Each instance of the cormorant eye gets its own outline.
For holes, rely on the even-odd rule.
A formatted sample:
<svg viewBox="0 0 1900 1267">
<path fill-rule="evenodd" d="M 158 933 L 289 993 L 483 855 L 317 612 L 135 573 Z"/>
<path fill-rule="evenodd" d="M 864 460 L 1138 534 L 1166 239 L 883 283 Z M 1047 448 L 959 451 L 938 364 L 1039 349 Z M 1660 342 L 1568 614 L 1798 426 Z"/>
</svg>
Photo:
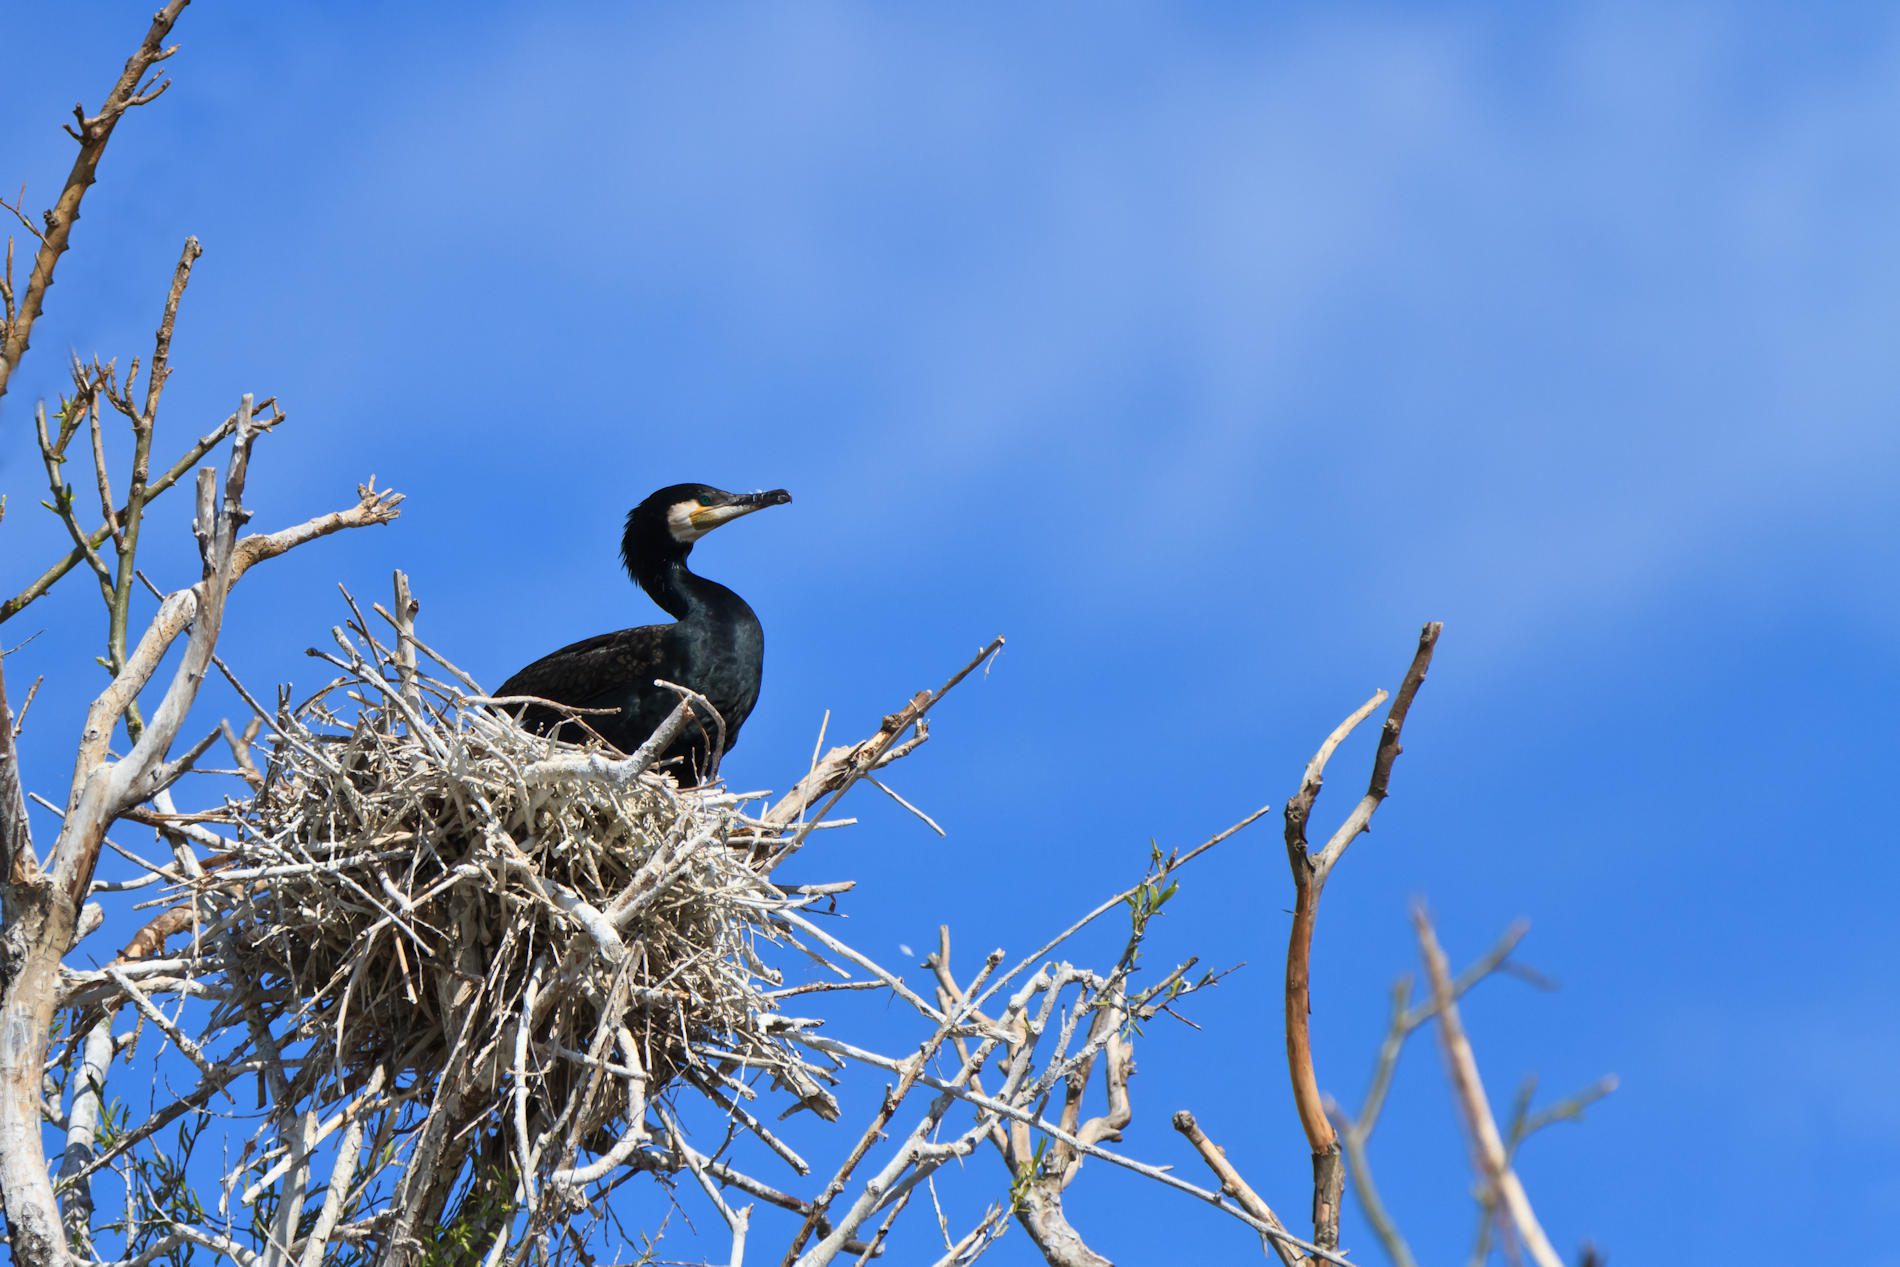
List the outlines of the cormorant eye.
<svg viewBox="0 0 1900 1267">
<path fill-rule="evenodd" d="M 711 507 L 715 500 L 713 496 L 709 494 L 702 494 L 697 499 L 698 505 L 702 507 Z"/>
</svg>

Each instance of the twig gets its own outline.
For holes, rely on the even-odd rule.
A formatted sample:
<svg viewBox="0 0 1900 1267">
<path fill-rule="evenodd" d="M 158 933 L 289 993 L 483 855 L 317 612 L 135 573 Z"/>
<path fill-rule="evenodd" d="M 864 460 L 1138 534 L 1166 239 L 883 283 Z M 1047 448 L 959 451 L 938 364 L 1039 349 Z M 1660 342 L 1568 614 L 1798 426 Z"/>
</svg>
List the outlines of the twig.
<svg viewBox="0 0 1900 1267">
<path fill-rule="evenodd" d="M 1335 728 L 1306 767 L 1300 788 L 1285 809 L 1285 841 L 1296 892 L 1285 975 L 1284 1006 L 1287 1059 L 1296 1108 L 1313 1157 L 1314 1177 L 1313 1221 L 1315 1242 L 1329 1248 L 1337 1246 L 1344 1177 L 1339 1139 L 1326 1113 L 1313 1061 L 1310 1028 L 1310 983 L 1312 946 L 1319 902 L 1326 880 L 1353 839 L 1369 828 L 1372 816 L 1387 794 L 1392 765 L 1400 751 L 1400 739 L 1408 710 L 1427 672 L 1442 623 L 1430 622 L 1423 627 L 1414 657 L 1386 716 L 1367 791 L 1317 856 L 1308 851 L 1307 824 L 1322 784 L 1325 766 L 1341 742 L 1386 698 L 1382 690 Z"/>
<path fill-rule="evenodd" d="M 1264 1240 L 1287 1267 L 1296 1267 L 1309 1261 L 1307 1256 L 1291 1239 L 1291 1234 L 1269 1205 L 1248 1185 L 1227 1157 L 1225 1151 L 1208 1137 L 1188 1110 L 1180 1110 L 1174 1114 L 1172 1122 L 1176 1130 L 1184 1135 L 1221 1182 L 1221 1191 L 1235 1199 L 1244 1210 L 1276 1231 L 1280 1236 L 1262 1236 Z"/>
<path fill-rule="evenodd" d="M 151 482 L 145 498 L 148 503 L 170 488 L 200 461 L 235 431 L 239 416 L 234 412 L 211 432 L 195 441 L 158 479 Z M 12 598 L 0 604 L 0 624 L 5 622 L 45 593 L 55 583 L 86 558 L 84 547 L 76 545 L 70 552 L 45 570 L 42 574 Z M 112 535 L 115 519 L 110 519 L 86 537 L 87 546 L 96 550 Z M 282 414 L 257 417 L 254 424 L 259 431 L 267 430 L 282 419 Z M 274 400 L 268 398 L 256 406 L 259 413 L 274 406 Z"/>
<path fill-rule="evenodd" d="M 350 1122 L 336 1152 L 326 1193 L 316 1221 L 306 1238 L 298 1267 L 321 1267 L 325 1250 L 345 1208 L 358 1162 L 366 1123 L 364 1116 L 358 1116 Z M 379 1095 L 384 1078 L 384 1070 L 378 1066 L 363 1094 L 368 1097 Z"/>
<path fill-rule="evenodd" d="M 51 286 L 56 265 L 68 247 L 85 193 L 96 180 L 98 165 L 118 121 L 129 108 L 154 100 L 170 81 L 142 91 L 141 84 L 150 68 L 177 50 L 164 47 L 164 40 L 189 0 L 171 0 L 155 15 L 139 48 L 132 54 L 97 115 L 87 116 L 79 110 L 79 151 L 60 195 L 47 217 L 47 230 L 42 237 L 26 287 L 0 341 L 0 398 L 5 395 L 13 368 L 18 365 L 29 344 L 32 326 L 42 312 L 46 292 Z"/>
<path fill-rule="evenodd" d="M 1431 998 L 1414 1007 L 1411 1002 L 1412 980 L 1407 976 L 1396 982 L 1392 990 L 1391 1019 L 1377 1056 L 1372 1077 L 1357 1117 L 1350 1117 L 1341 1106 L 1329 1098 L 1325 1101 L 1328 1115 L 1337 1128 L 1348 1163 L 1349 1178 L 1367 1220 L 1395 1267 L 1414 1267 L 1415 1260 L 1406 1241 L 1385 1206 L 1371 1171 L 1368 1142 L 1379 1120 L 1402 1050 L 1409 1036 L 1436 1018 L 1438 1008 Z M 1463 972 L 1453 984 L 1452 997 L 1455 1001 L 1495 973 L 1513 968 L 1510 957 L 1529 929 L 1523 921 L 1513 924 L 1485 954 Z"/>
<path fill-rule="evenodd" d="M 887 763 L 896 749 L 900 738 L 915 727 L 921 741 L 925 717 L 944 696 L 1004 646 L 1004 639 L 998 635 L 934 692 L 921 691 L 899 712 L 886 717 L 877 735 L 856 745 L 831 750 L 814 769 L 763 816 L 768 823 L 788 828 L 819 798 L 830 792 L 829 798 L 815 816 L 778 848 L 773 866 L 800 849 L 818 821 L 822 821 L 861 777 Z"/>
<path fill-rule="evenodd" d="M 195 237 L 187 237 L 174 273 L 155 338 L 154 355 L 147 374 L 148 388 L 142 410 L 123 410 L 131 420 L 134 434 L 133 462 L 124 510 L 118 517 L 115 538 L 118 547 L 117 568 L 111 595 L 107 654 L 111 670 L 115 673 L 122 667 L 125 655 L 133 576 L 144 510 L 149 498 L 150 455 L 160 397 L 170 375 L 169 354 L 177 312 L 193 266 L 203 252 Z M 98 469 L 103 507 L 110 527 L 113 521 L 111 492 L 107 484 L 104 454 L 98 447 L 98 429 L 95 421 L 95 461 Z M 137 739 L 138 718 L 128 713 L 131 737 Z M 128 374 L 127 391 L 132 387 Z"/>
<path fill-rule="evenodd" d="M 1563 1267 L 1562 1261 L 1538 1223 L 1523 1186 L 1513 1170 L 1482 1085 L 1474 1055 L 1459 1018 L 1449 967 L 1422 904 L 1414 907 L 1413 920 L 1430 986 L 1449 1077 L 1468 1130 L 1486 1192 L 1495 1193 L 1523 1246 L 1540 1267 Z"/>
<path fill-rule="evenodd" d="M 1167 880 L 1188 863 L 1234 836 L 1270 811 L 1271 806 L 1263 806 L 1184 853 L 1166 860 L 1157 877 L 1150 877 L 1111 896 L 1029 955 L 1020 960 L 995 980 L 973 1004 L 979 1007 L 1011 980 L 1029 967 L 1041 961 L 1054 950 L 1104 914 L 1124 907 L 1131 897 L 1145 887 L 1160 880 Z"/>
<path fill-rule="evenodd" d="M 40 874 L 33 844 L 25 794 L 20 777 L 16 743 L 19 725 L 9 706 L 5 689 L 4 658 L 0 656 L 0 879 L 10 885 L 23 887 L 31 884 Z"/>
</svg>

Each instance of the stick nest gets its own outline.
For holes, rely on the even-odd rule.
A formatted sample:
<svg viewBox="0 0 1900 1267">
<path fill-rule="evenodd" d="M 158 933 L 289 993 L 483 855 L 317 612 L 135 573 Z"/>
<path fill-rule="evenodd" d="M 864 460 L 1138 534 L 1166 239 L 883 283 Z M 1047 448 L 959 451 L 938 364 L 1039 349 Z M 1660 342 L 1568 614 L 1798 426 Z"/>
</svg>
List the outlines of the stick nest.
<svg viewBox="0 0 1900 1267">
<path fill-rule="evenodd" d="M 433 1088 L 433 1109 L 475 1123 L 502 1106 L 518 1161 L 547 1166 L 616 1135 L 642 1137 L 647 1099 L 682 1078 L 705 1088 L 763 1072 L 807 1106 L 835 1112 L 815 1070 L 774 1034 L 776 973 L 760 959 L 761 944 L 784 939 L 773 914 L 805 902 L 769 881 L 765 842 L 776 835 L 723 790 L 680 790 L 668 776 L 634 770 L 611 751 L 588 753 L 524 731 L 509 717 L 471 700 L 472 680 L 453 687 L 403 662 L 356 624 L 353 637 L 335 630 L 342 676 L 301 708 L 280 710 L 276 738 L 251 800 L 229 807 L 239 847 L 193 882 L 230 981 L 247 983 L 247 997 L 227 1010 L 227 1024 L 268 1027 L 280 1049 L 301 1048 L 295 1094 L 315 1100 L 377 1080 Z"/>
</svg>

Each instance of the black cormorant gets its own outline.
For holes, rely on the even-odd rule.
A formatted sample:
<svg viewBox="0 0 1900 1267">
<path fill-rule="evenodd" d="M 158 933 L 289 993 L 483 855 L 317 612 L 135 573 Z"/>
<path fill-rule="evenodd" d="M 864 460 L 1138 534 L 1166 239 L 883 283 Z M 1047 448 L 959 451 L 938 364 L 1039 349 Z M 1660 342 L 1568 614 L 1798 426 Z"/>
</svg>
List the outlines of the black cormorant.
<svg viewBox="0 0 1900 1267">
<path fill-rule="evenodd" d="M 761 679 L 764 634 L 754 611 L 732 590 L 689 571 L 686 561 L 696 541 L 717 526 L 757 510 L 791 502 L 785 489 L 739 495 L 692 482 L 659 489 L 628 513 L 621 553 L 628 573 L 677 622 L 624 629 L 571 644 L 526 666 L 501 685 L 498 696 L 532 696 L 582 708 L 615 708 L 617 713 L 585 715 L 585 723 L 616 748 L 631 753 L 651 736 L 680 701 L 675 693 L 654 684 L 657 678 L 697 691 L 719 711 L 724 727 L 724 749 L 730 751 L 756 701 Z M 716 723 L 694 719 L 661 757 L 687 787 L 713 769 L 709 751 L 719 731 Z M 519 710 L 523 724 L 544 734 L 560 726 L 568 738 L 581 738 L 578 729 L 558 709 L 530 704 Z"/>
</svg>

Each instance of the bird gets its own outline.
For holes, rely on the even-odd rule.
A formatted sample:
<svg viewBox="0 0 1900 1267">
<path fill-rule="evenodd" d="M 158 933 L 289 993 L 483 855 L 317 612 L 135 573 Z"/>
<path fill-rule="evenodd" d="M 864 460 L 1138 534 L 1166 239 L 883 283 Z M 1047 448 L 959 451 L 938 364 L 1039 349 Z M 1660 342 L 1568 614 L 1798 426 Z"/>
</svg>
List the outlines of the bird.
<svg viewBox="0 0 1900 1267">
<path fill-rule="evenodd" d="M 672 768 L 682 786 L 693 786 L 713 776 L 720 755 L 733 747 L 759 696 L 764 644 L 762 625 L 753 610 L 736 592 L 689 569 L 687 559 L 699 539 L 717 527 L 762 509 L 792 502 L 786 489 L 737 494 L 699 483 L 681 483 L 658 489 L 627 513 L 621 548 L 622 562 L 633 581 L 673 618 L 675 623 L 639 626 L 583 639 L 535 660 L 504 682 L 496 697 L 526 696 L 580 708 L 617 710 L 583 716 L 585 726 L 621 752 L 630 754 L 651 737 L 681 700 L 675 692 L 655 684 L 657 678 L 698 692 L 720 713 L 717 721 L 694 715 L 655 764 Z M 538 733 L 578 739 L 585 735 L 568 712 L 531 701 L 518 707 L 520 724 Z"/>
</svg>

